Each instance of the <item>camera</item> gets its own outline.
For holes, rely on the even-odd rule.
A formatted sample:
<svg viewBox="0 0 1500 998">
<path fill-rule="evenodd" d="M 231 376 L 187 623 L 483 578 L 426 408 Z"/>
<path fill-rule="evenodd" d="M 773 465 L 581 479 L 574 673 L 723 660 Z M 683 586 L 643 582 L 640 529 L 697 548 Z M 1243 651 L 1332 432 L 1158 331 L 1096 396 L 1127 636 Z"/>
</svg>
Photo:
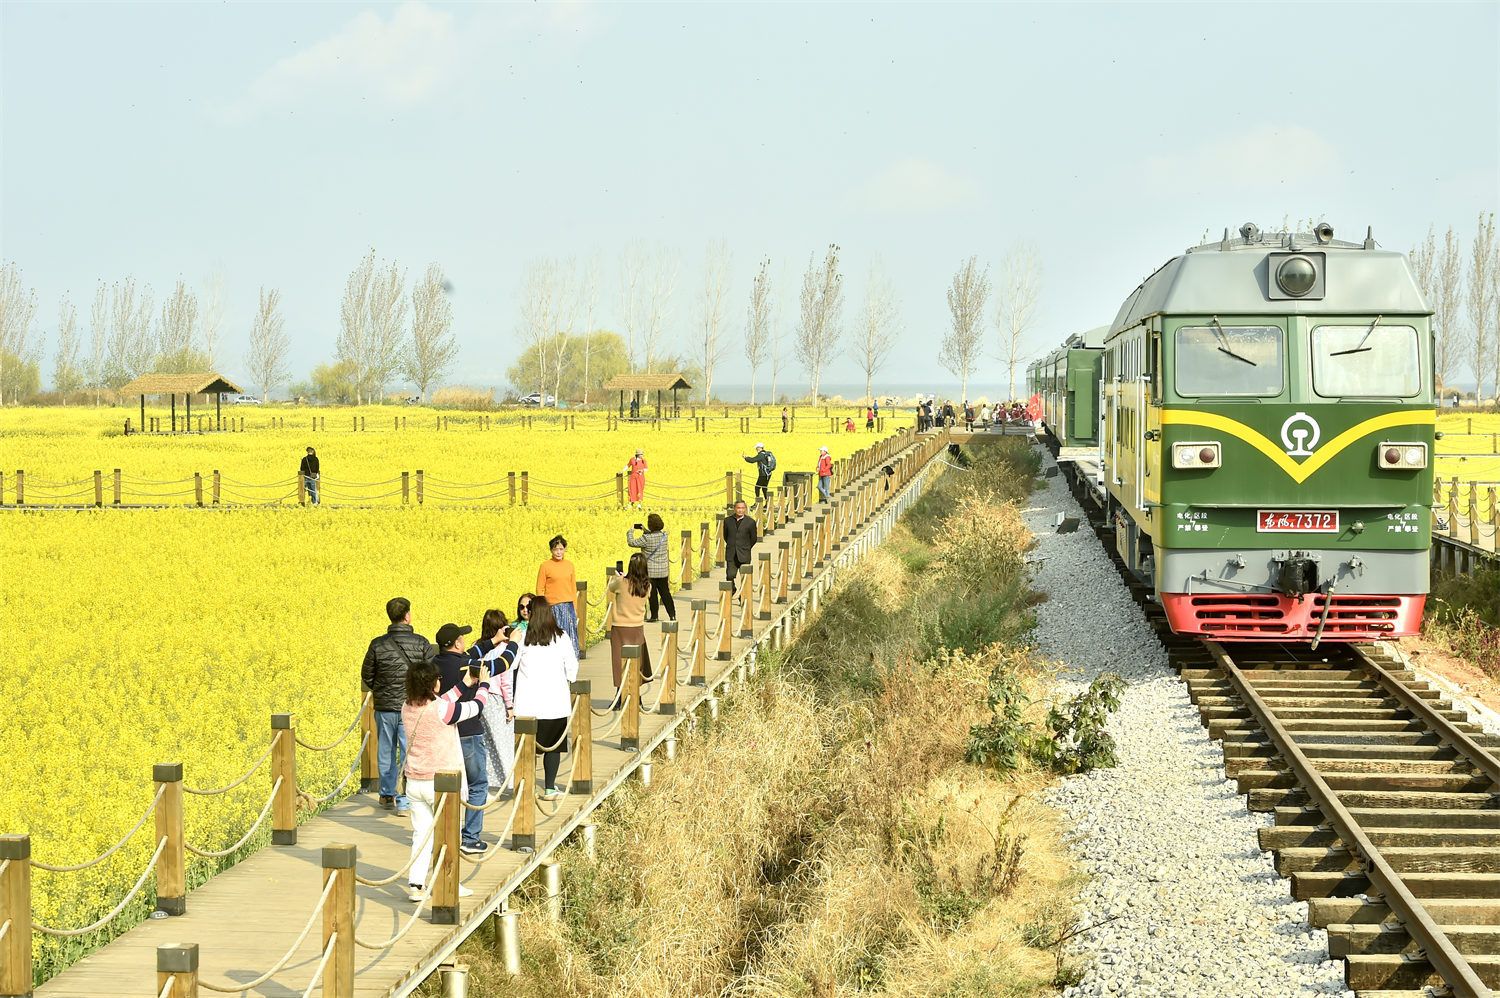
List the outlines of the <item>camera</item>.
<svg viewBox="0 0 1500 998">
<path fill-rule="evenodd" d="M 639 523 L 633 524 L 633 529 L 638 530 L 643 530 L 643 524 Z"/>
</svg>

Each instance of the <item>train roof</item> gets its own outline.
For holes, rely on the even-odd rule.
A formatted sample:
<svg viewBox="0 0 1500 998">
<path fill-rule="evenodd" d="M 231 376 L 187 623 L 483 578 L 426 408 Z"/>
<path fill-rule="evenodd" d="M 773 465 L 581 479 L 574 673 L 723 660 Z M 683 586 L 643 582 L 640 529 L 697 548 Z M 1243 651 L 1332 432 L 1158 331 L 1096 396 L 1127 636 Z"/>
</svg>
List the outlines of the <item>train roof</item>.
<svg viewBox="0 0 1500 998">
<path fill-rule="evenodd" d="M 1247 224 L 1239 236 L 1206 243 L 1173 258 L 1146 279 L 1124 302 L 1108 332 L 1110 337 L 1157 314 L 1346 314 L 1425 315 L 1432 314 L 1413 278 L 1405 254 L 1376 248 L 1372 237 L 1359 244 L 1331 239 L 1331 228 L 1323 233 L 1263 233 Z M 1325 255 L 1326 292 L 1317 300 L 1272 297 L 1271 254 L 1291 252 Z"/>
</svg>

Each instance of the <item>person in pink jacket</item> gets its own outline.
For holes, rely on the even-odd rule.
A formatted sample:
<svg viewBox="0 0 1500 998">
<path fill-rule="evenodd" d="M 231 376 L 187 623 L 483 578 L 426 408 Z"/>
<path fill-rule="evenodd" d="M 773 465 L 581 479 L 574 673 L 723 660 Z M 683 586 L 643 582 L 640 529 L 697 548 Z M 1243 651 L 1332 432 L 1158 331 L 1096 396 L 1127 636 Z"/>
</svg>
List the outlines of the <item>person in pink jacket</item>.
<svg viewBox="0 0 1500 998">
<path fill-rule="evenodd" d="M 824 501 L 829 501 L 831 496 L 831 486 L 833 470 L 831 458 L 827 447 L 821 447 L 817 465 L 818 487 L 821 496 Z"/>
<path fill-rule="evenodd" d="M 414 903 L 422 900 L 432 854 L 429 836 L 435 821 L 436 804 L 434 783 L 435 773 L 442 771 L 465 772 L 463 755 L 457 724 L 481 714 L 493 693 L 488 666 L 466 669 L 460 684 L 454 686 L 440 696 L 441 678 L 437 665 L 430 661 L 417 661 L 407 671 L 406 702 L 402 710 L 402 722 L 407 735 L 406 778 L 413 819 L 410 869 L 408 876 L 408 896 Z M 460 700 L 466 689 L 479 686 L 472 700 Z M 472 892 L 460 884 L 459 896 L 469 896 Z M 457 799 L 467 799 L 466 780 Z"/>
</svg>

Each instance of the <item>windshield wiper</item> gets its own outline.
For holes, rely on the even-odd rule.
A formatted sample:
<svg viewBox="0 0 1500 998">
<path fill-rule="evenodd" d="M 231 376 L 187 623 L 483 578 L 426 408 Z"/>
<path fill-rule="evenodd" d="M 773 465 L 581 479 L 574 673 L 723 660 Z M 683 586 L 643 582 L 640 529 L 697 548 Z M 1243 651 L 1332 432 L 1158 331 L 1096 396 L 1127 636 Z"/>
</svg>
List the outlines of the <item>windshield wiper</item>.
<svg viewBox="0 0 1500 998">
<path fill-rule="evenodd" d="M 1370 351 L 1371 348 L 1365 345 L 1375 329 L 1382 320 L 1383 316 L 1377 315 L 1376 319 L 1373 321 L 1356 347 L 1346 350 L 1332 352 L 1329 356 L 1334 357 Z"/>
<path fill-rule="evenodd" d="M 1236 352 L 1230 347 L 1228 337 L 1218 319 L 1215 315 L 1211 320 L 1220 344 L 1218 350 L 1238 360 L 1251 366 L 1259 366 L 1256 362 Z"/>
</svg>

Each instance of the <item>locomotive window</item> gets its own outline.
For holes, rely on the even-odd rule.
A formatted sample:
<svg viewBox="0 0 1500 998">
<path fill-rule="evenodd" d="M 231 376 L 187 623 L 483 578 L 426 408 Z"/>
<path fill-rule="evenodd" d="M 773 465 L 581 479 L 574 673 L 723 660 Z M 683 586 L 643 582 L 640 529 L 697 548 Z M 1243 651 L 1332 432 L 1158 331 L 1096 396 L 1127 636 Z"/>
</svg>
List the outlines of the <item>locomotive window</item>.
<svg viewBox="0 0 1500 998">
<path fill-rule="evenodd" d="M 1175 391 L 1182 396 L 1239 396 L 1266 397 L 1279 395 L 1283 391 L 1284 377 L 1283 333 L 1280 328 L 1272 326 L 1228 326 L 1216 324 L 1207 326 L 1181 327 L 1175 333 Z"/>
<path fill-rule="evenodd" d="M 1324 397 L 1412 397 L 1420 392 L 1420 372 L 1418 338 L 1415 328 L 1407 325 L 1385 325 L 1375 324 L 1318 326 L 1313 329 L 1311 336 L 1314 390 Z"/>
</svg>

